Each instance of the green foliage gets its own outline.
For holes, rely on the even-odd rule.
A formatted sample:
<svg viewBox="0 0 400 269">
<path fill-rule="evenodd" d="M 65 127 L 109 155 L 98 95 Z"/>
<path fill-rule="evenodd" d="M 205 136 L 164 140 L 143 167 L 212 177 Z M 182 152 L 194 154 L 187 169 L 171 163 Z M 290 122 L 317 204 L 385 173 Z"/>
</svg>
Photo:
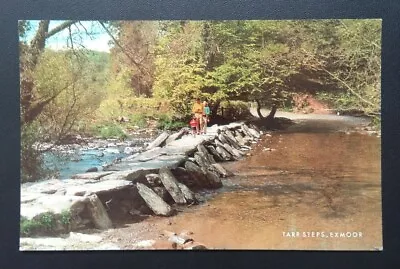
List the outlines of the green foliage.
<svg viewBox="0 0 400 269">
<path fill-rule="evenodd" d="M 21 182 L 30 182 L 35 181 L 49 177 L 53 171 L 45 168 L 42 154 L 37 147 L 36 143 L 41 135 L 40 125 L 36 121 L 32 124 L 22 126 L 21 131 Z"/>
<path fill-rule="evenodd" d="M 190 116 L 195 97 L 207 100 L 212 110 L 222 104 L 223 108 L 230 101 L 224 112 L 234 119 L 247 116 L 246 107 L 232 101 L 258 102 L 262 105 L 288 108 L 293 94 L 312 93 L 338 109 L 356 109 L 371 114 L 380 112 L 381 76 L 381 20 L 335 20 L 249 21 L 137 21 L 133 22 L 123 21 L 110 23 L 115 39 L 115 45 L 109 54 L 78 49 L 62 51 L 42 50 L 26 38 L 31 26 L 30 21 L 19 21 L 21 76 L 21 116 L 29 114 L 34 106 L 43 104 L 43 108 L 35 119 L 38 123 L 36 127 L 23 126 L 21 160 L 23 179 L 32 180 L 40 175 L 40 154 L 31 147 L 35 142 L 60 140 L 68 134 L 86 129 L 96 123 L 101 123 L 104 127 L 96 127 L 94 132 L 104 137 L 124 137 L 122 126 L 128 128 L 137 125 L 142 128 L 150 125 L 151 120 L 159 120 L 158 128 L 169 129 L 187 125 L 186 120 L 178 119 Z M 129 118 L 130 122 L 120 126 L 106 123 L 113 122 L 121 116 Z M 41 32 L 37 32 L 38 39 L 45 34 L 44 27 Z"/>
<path fill-rule="evenodd" d="M 250 105 L 248 102 L 238 101 L 225 101 L 221 103 L 220 108 L 221 114 L 223 114 L 224 118 L 231 119 L 229 120 L 234 120 L 245 119 L 251 116 L 250 110 Z"/>
<path fill-rule="evenodd" d="M 87 119 L 91 118 L 94 111 L 99 105 L 105 94 L 101 89 L 103 82 L 97 79 L 98 75 L 93 63 L 83 56 L 79 56 L 66 52 L 55 52 L 47 50 L 43 53 L 37 66 L 34 73 L 35 85 L 35 93 L 38 98 L 51 100 L 43 110 L 38 119 L 47 137 L 45 139 L 56 141 L 62 138 L 72 132 L 76 131 L 77 123 L 81 119 Z"/>
<path fill-rule="evenodd" d="M 94 126 L 93 130 L 92 130 L 94 134 L 95 135 L 99 136 L 104 139 L 111 138 L 126 139 L 127 137 L 126 133 L 124 131 L 119 124 L 109 123 L 107 124 Z"/>
<path fill-rule="evenodd" d="M 51 212 L 47 212 L 47 213 L 42 214 L 37 217 L 33 219 L 29 220 L 27 218 L 21 217 L 20 222 L 20 232 L 21 236 L 28 236 L 36 234 L 50 234 L 54 232 L 57 222 L 56 216 L 55 214 Z"/>
<path fill-rule="evenodd" d="M 65 226 L 66 226 L 70 225 L 72 218 L 71 212 L 68 210 L 63 210 L 60 215 L 60 223 L 64 225 Z"/>
<path fill-rule="evenodd" d="M 184 119 L 180 119 L 166 115 L 160 115 L 157 122 L 157 127 L 158 129 L 167 130 L 177 130 L 182 128 L 183 127 L 187 127 L 188 125 L 188 123 L 184 121 L 182 120 Z"/>
<path fill-rule="evenodd" d="M 137 113 L 130 116 L 130 121 L 131 125 L 134 125 L 139 127 L 142 128 L 146 127 L 147 125 L 146 115 L 141 113 Z"/>
<path fill-rule="evenodd" d="M 41 214 L 30 220 L 24 217 L 20 217 L 20 236 L 45 235 L 54 234 L 61 230 L 67 231 L 70 229 L 71 219 L 71 214 L 69 210 L 64 210 L 59 214 L 55 214 L 52 212 L 48 212 Z"/>
</svg>

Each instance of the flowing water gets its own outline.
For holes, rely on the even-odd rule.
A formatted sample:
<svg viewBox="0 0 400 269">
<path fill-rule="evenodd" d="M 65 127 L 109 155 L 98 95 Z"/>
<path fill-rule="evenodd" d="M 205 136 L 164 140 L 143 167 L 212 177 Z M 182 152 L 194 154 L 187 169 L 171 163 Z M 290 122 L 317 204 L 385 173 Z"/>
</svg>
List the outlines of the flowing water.
<svg viewBox="0 0 400 269">
<path fill-rule="evenodd" d="M 160 229 L 179 231 L 184 229 L 193 231 L 195 239 L 211 247 L 221 249 L 291 249 L 314 250 L 376 250 L 382 248 L 381 193 L 381 149 L 380 138 L 360 133 L 345 133 L 349 129 L 361 123 L 342 119 L 337 121 L 315 119 L 301 120 L 286 131 L 267 136 L 255 146 L 250 157 L 240 161 L 224 165 L 235 173 L 235 177 L 225 180 L 223 189 L 206 203 L 179 214 L 171 219 L 171 223 L 161 225 Z"/>
</svg>

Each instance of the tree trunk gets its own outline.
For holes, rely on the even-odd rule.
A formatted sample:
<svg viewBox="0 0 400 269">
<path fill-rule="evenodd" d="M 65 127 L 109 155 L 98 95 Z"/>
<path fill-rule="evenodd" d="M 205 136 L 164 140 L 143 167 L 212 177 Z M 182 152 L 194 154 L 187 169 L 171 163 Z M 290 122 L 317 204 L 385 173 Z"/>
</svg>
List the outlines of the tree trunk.
<svg viewBox="0 0 400 269">
<path fill-rule="evenodd" d="M 34 83 L 32 73 L 35 69 L 39 59 L 45 48 L 46 39 L 76 23 L 76 21 L 66 21 L 49 32 L 49 28 L 50 20 L 43 20 L 39 22 L 38 29 L 30 45 L 25 53 L 27 53 L 26 58 L 21 64 L 21 82 L 20 86 L 21 100 L 21 109 L 22 115 L 21 120 L 21 124 L 30 123 L 34 121 L 48 103 L 53 100 L 56 96 L 46 99 L 46 100 L 35 103 L 33 92 L 34 88 Z"/>
<path fill-rule="evenodd" d="M 256 99 L 255 102 L 256 100 L 257 106 L 257 113 L 260 119 L 264 119 L 264 117 L 261 113 L 261 105 L 260 101 Z"/>
<path fill-rule="evenodd" d="M 274 119 L 275 114 L 277 110 L 277 106 L 275 105 L 273 105 L 273 106 L 270 113 L 269 114 L 266 118 L 267 120 L 271 120 Z"/>
<path fill-rule="evenodd" d="M 211 114 L 214 118 L 216 116 L 220 105 L 220 101 L 217 101 L 211 108 Z"/>
</svg>

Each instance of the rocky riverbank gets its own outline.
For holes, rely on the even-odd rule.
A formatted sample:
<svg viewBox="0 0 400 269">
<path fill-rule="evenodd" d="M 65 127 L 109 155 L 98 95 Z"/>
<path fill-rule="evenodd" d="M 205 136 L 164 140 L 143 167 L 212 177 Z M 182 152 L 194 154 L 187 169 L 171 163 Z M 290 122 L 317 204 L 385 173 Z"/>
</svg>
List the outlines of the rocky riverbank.
<svg viewBox="0 0 400 269">
<path fill-rule="evenodd" d="M 21 250 L 40 249 L 53 250 L 51 246 L 36 243 L 44 238 L 28 238 L 34 236 L 59 236 L 55 239 L 65 243 L 63 249 L 68 249 L 68 240 L 75 242 L 80 240 L 77 231 L 87 231 L 91 229 L 113 229 L 116 223 L 126 221 L 138 221 L 146 215 L 170 216 L 178 214 L 181 208 L 201 203 L 203 199 L 201 194 L 208 190 L 218 189 L 223 185 L 221 179 L 233 174 L 222 167 L 219 162 L 238 160 L 249 154 L 252 145 L 256 143 L 263 133 L 254 126 L 248 126 L 243 123 L 233 123 L 223 126 L 209 126 L 207 135 L 195 136 L 189 134 L 187 128 L 172 134 L 164 132 L 148 145 L 143 152 L 126 152 L 127 156 L 103 167 L 103 171 L 77 174 L 68 179 L 54 179 L 33 183 L 21 184 Z M 172 243 L 172 249 L 191 249 L 202 248 L 201 244 L 195 244 L 193 240 L 172 232 L 166 241 Z M 159 242 L 140 244 L 133 248 L 154 248 Z M 95 239 L 82 236 L 81 242 L 92 241 L 97 244 Z M 93 148 L 91 144 L 87 148 Z"/>
</svg>

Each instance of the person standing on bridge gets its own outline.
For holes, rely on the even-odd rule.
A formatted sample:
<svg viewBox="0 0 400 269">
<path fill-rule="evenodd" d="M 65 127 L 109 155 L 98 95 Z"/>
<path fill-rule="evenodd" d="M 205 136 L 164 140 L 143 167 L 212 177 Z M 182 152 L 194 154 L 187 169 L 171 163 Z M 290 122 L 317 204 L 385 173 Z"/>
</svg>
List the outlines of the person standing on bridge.
<svg viewBox="0 0 400 269">
<path fill-rule="evenodd" d="M 204 108 L 203 115 L 203 128 L 202 130 L 205 135 L 207 131 L 207 123 L 209 122 L 210 108 L 208 105 L 208 104 L 205 100 L 203 103 Z"/>
<path fill-rule="evenodd" d="M 200 134 L 200 130 L 201 132 L 203 128 L 203 119 L 204 105 L 201 103 L 200 98 L 196 98 L 196 102 L 194 104 L 192 108 L 192 113 L 194 113 L 194 117 L 196 118 L 198 124 L 196 130 L 197 134 Z"/>
</svg>

